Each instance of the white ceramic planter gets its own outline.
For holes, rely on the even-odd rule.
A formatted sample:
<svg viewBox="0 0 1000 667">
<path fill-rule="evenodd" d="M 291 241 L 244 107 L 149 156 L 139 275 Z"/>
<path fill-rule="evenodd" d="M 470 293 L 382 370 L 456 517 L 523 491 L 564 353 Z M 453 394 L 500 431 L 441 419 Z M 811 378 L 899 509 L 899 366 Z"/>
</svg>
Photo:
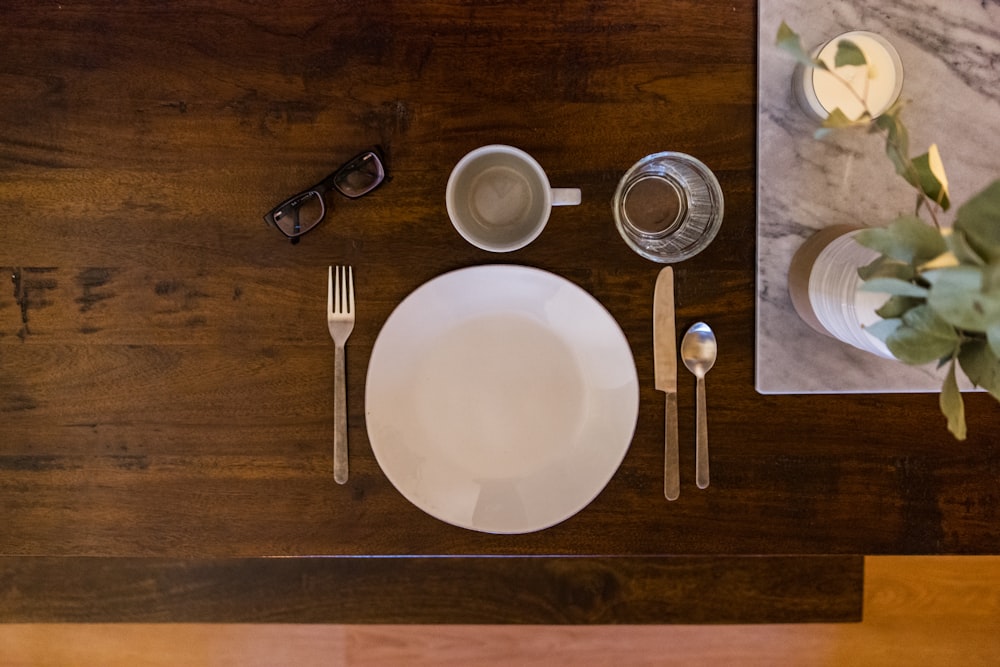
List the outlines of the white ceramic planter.
<svg viewBox="0 0 1000 667">
<path fill-rule="evenodd" d="M 819 231 L 807 240 L 796 253 L 791 262 L 788 281 L 791 300 L 799 316 L 816 331 L 878 356 L 893 359 L 893 355 L 882 341 L 868 333 L 864 328 L 880 320 L 875 311 L 889 298 L 886 294 L 858 291 L 862 282 L 856 271 L 878 257 L 878 253 L 857 243 L 853 237 L 861 229 L 848 226 L 836 226 Z"/>
</svg>

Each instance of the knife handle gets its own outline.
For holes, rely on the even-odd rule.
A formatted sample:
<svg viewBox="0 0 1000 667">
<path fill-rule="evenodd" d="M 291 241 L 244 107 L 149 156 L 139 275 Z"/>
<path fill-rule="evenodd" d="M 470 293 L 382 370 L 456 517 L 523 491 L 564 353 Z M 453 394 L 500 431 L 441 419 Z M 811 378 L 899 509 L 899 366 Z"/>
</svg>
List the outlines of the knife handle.
<svg viewBox="0 0 1000 667">
<path fill-rule="evenodd" d="M 679 470 L 678 412 L 677 403 L 677 393 L 667 391 L 665 407 L 665 439 L 664 480 L 664 493 L 667 500 L 676 500 L 679 496 L 680 487 Z"/>
</svg>

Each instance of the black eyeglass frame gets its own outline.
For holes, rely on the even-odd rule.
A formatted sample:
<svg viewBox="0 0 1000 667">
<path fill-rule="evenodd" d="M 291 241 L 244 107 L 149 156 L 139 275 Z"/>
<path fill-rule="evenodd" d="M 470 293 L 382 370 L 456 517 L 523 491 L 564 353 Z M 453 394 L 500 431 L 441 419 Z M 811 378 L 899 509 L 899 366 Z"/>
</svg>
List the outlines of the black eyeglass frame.
<svg viewBox="0 0 1000 667">
<path fill-rule="evenodd" d="M 265 222 L 275 228 L 293 243 L 297 243 L 300 237 L 319 225 L 325 218 L 327 211 L 324 195 L 332 189 L 350 199 L 357 199 L 366 195 L 378 188 L 387 180 L 384 158 L 380 150 L 376 147 L 357 154 L 317 184 L 288 198 L 264 215 Z M 304 229 L 298 229 L 292 233 L 285 231 L 278 223 L 279 218 L 289 215 L 294 216 L 294 226 L 298 228 L 299 208 L 303 202 L 311 200 L 314 196 L 320 204 L 320 213 L 317 220 Z M 378 168 L 376 178 L 371 184 L 360 191 L 352 192 L 346 191 L 338 184 L 344 177 L 356 171 L 373 159 Z"/>
</svg>

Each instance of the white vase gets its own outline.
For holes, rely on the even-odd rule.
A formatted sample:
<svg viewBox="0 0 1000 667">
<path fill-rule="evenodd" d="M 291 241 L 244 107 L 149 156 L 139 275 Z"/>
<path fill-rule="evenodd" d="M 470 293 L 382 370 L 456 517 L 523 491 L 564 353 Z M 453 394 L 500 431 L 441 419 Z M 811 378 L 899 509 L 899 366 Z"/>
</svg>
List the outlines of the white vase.
<svg viewBox="0 0 1000 667">
<path fill-rule="evenodd" d="M 883 342 L 868 332 L 866 328 L 882 319 L 875 312 L 889 298 L 887 294 L 859 291 L 862 281 L 856 271 L 877 258 L 879 253 L 861 245 L 853 239 L 859 228 L 841 225 L 821 230 L 806 240 L 793 257 L 789 270 L 789 293 L 796 312 L 813 329 L 854 347 L 884 358 L 895 358 Z"/>
</svg>

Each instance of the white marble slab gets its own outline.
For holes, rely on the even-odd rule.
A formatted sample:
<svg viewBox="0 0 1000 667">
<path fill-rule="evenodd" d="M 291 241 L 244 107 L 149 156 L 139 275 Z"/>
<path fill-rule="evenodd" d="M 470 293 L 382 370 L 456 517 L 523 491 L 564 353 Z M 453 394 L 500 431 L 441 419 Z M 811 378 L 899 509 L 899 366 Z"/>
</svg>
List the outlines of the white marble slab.
<svg viewBox="0 0 1000 667">
<path fill-rule="evenodd" d="M 938 143 L 949 179 L 953 209 L 943 217 L 948 223 L 959 205 L 1000 176 L 1000 0 L 952 0 L 946 3 L 930 0 L 759 0 L 757 295 L 756 386 L 760 393 L 883 393 L 939 391 L 939 374 L 932 368 L 915 368 L 869 355 L 811 331 L 794 313 L 787 292 L 787 269 L 794 250 L 814 231 L 834 224 L 883 223 L 912 210 L 915 198 L 884 155 L 882 137 L 861 131 L 839 132 L 821 141 L 812 138 L 815 125 L 797 106 L 791 95 L 792 60 L 773 44 L 782 19 L 801 35 L 808 50 L 843 32 L 855 29 L 869 30 L 887 38 L 900 53 L 905 71 L 902 98 L 909 103 L 902 116 L 910 132 L 912 155 L 923 154 L 931 143 Z"/>
</svg>

